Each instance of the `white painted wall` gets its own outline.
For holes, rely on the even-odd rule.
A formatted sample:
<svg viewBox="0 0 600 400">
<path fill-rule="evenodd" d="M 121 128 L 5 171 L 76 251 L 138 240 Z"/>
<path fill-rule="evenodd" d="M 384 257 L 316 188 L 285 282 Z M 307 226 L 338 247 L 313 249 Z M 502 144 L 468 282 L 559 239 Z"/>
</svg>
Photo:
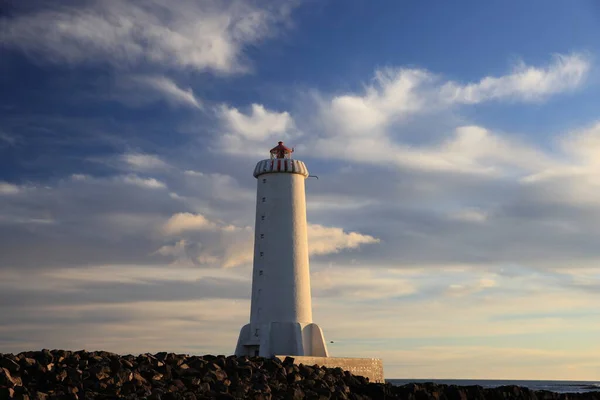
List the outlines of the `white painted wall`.
<svg viewBox="0 0 600 400">
<path fill-rule="evenodd" d="M 251 324 L 275 321 L 282 322 L 286 321 L 307 323 L 312 322 L 312 311 L 310 285 L 304 175 L 292 173 L 270 173 L 258 176 L 253 282 L 251 318 Z"/>
</svg>

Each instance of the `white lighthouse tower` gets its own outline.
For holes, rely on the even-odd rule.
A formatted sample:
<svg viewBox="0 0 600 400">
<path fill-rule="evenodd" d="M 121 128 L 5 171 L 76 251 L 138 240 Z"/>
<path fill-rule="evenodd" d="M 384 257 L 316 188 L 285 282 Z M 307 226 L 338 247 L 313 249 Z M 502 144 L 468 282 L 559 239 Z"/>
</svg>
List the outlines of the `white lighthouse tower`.
<svg viewBox="0 0 600 400">
<path fill-rule="evenodd" d="M 327 357 L 328 353 L 322 331 L 319 326 L 312 322 L 312 315 L 305 193 L 305 180 L 309 175 L 304 162 L 290 158 L 293 151 L 279 142 L 277 146 L 270 150 L 271 158 L 258 162 L 253 173 L 257 181 L 257 197 L 253 272 L 250 322 L 241 329 L 235 352 L 236 356 L 253 356 L 270 357 L 276 355 Z"/>
</svg>

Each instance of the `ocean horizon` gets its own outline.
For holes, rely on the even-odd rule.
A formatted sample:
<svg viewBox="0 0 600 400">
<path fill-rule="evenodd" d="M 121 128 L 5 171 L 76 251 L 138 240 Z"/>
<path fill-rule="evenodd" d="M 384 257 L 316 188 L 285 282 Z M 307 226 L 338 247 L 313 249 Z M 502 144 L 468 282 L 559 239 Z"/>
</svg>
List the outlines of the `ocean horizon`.
<svg viewBox="0 0 600 400">
<path fill-rule="evenodd" d="M 399 386 L 411 383 L 423 383 L 430 382 L 440 384 L 462 386 L 472 386 L 477 385 L 486 388 L 494 388 L 502 386 L 513 385 L 524 387 L 534 390 L 545 390 L 560 393 L 583 393 L 587 392 L 600 391 L 600 381 L 573 381 L 551 380 L 516 380 L 472 379 L 386 379 L 386 382 Z"/>
</svg>

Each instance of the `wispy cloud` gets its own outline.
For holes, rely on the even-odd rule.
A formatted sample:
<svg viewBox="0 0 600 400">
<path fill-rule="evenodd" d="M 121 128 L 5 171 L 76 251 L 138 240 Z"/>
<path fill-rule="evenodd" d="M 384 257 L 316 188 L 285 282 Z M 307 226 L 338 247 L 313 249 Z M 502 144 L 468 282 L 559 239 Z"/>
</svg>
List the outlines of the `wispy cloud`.
<svg viewBox="0 0 600 400">
<path fill-rule="evenodd" d="M 288 112 L 278 112 L 266 110 L 264 106 L 257 104 L 252 104 L 249 115 L 241 113 L 238 109 L 223 107 L 221 110 L 221 116 L 226 125 L 233 133 L 238 134 L 248 139 L 257 140 L 263 139 L 274 134 L 281 134 L 293 127 L 293 122 Z"/>
<path fill-rule="evenodd" d="M 1 182 L 0 180 L 0 195 L 8 195 L 20 193 L 21 189 L 19 186 L 6 182 Z"/>
<path fill-rule="evenodd" d="M 340 129 L 346 135 L 352 136 L 367 133 L 375 135 L 392 122 L 423 110 L 427 104 L 427 99 L 423 92 L 424 87 L 434 82 L 435 76 L 426 70 L 399 68 L 400 69 L 387 68 L 376 71 L 372 83 L 366 87 L 363 94 L 347 94 L 336 96 L 322 104 L 322 110 L 326 123 L 331 124 L 330 129 Z"/>
<path fill-rule="evenodd" d="M 397 166 L 425 170 L 456 173 L 493 175 L 519 172 L 525 174 L 533 169 L 549 165 L 550 158 L 532 146 L 501 135 L 479 126 L 460 126 L 436 144 L 410 145 L 393 139 L 388 135 L 364 135 L 347 137 L 342 133 L 319 139 L 313 145 L 313 153 L 321 157 L 333 157 L 373 164 L 384 162 Z M 328 151 L 334 147 L 336 152 Z"/>
<path fill-rule="evenodd" d="M 219 226 L 200 214 L 184 213 L 178 213 L 169 218 L 169 219 L 164 225 L 162 229 L 166 235 L 180 234 L 186 231 L 213 230 Z"/>
<path fill-rule="evenodd" d="M 350 138 L 382 135 L 386 128 L 415 114 L 439 111 L 456 105 L 481 103 L 494 100 L 519 101 L 528 102 L 546 99 L 550 96 L 573 90 L 581 86 L 587 77 L 591 67 L 591 59 L 581 54 L 574 53 L 563 55 L 556 55 L 549 65 L 541 67 L 529 66 L 521 62 L 511 73 L 496 77 L 487 76 L 475 83 L 459 84 L 452 81 L 444 82 L 443 77 L 425 69 L 405 68 L 384 68 L 376 71 L 371 83 L 366 86 L 363 93 L 350 93 L 327 98 L 321 100 L 320 109 L 327 129 Z"/>
<path fill-rule="evenodd" d="M 511 74 L 499 77 L 485 77 L 478 82 L 464 85 L 453 82 L 446 82 L 440 89 L 440 95 L 443 102 L 454 103 L 474 104 L 492 100 L 539 101 L 551 95 L 572 90 L 581 86 L 590 71 L 591 65 L 590 58 L 582 54 L 575 53 L 566 55 L 556 55 L 551 64 L 545 67 L 528 66 L 523 61 L 515 67 Z"/>
<path fill-rule="evenodd" d="M 17 144 L 18 140 L 15 136 L 10 135 L 4 132 L 0 131 L 0 145 L 3 144 L 9 146 L 13 146 Z"/>
<path fill-rule="evenodd" d="M 163 0 L 149 1 L 100 1 L 96 0 L 72 5 L 51 5 L 10 18 L 3 17 L 2 42 L 7 46 L 21 50 L 38 61 L 73 64 L 88 63 L 103 64 L 107 63 L 124 68 L 146 63 L 162 67 L 215 71 L 221 73 L 232 73 L 245 71 L 247 66 L 243 60 L 242 53 L 245 46 L 258 42 L 274 34 L 279 23 L 286 20 L 293 4 L 286 2 L 266 8 L 256 7 L 247 2 L 237 1 L 224 3 L 209 1 L 181 1 L 176 4 Z"/>
<path fill-rule="evenodd" d="M 137 95 L 144 96 L 149 91 L 154 91 L 159 100 L 163 100 L 174 107 L 183 106 L 198 109 L 202 109 L 202 103 L 194 94 L 192 88 L 182 88 L 176 84 L 173 80 L 165 76 L 155 75 L 151 76 L 141 75 L 129 77 L 130 82 L 142 92 Z M 136 101 L 141 102 L 150 100 L 147 98 L 136 98 Z M 127 100 L 127 96 L 123 99 Z"/>
<path fill-rule="evenodd" d="M 293 118 L 287 111 L 280 112 L 266 109 L 262 104 L 252 104 L 248 113 L 244 113 L 234 107 L 222 106 L 217 110 L 217 115 L 221 123 L 223 133 L 218 137 L 216 146 L 219 150 L 229 153 L 238 153 L 255 154 L 259 148 L 265 148 L 277 141 L 298 137 L 300 133 L 296 128 Z"/>
<path fill-rule="evenodd" d="M 121 156 L 123 161 L 129 166 L 135 169 L 145 170 L 158 169 L 162 169 L 168 167 L 168 164 L 166 163 L 156 155 L 137 153 L 126 153 Z"/>
<path fill-rule="evenodd" d="M 154 178 L 144 178 L 134 174 L 131 174 L 118 177 L 117 180 L 128 184 L 150 189 L 161 189 L 166 188 L 166 185 L 162 182 Z"/>
</svg>

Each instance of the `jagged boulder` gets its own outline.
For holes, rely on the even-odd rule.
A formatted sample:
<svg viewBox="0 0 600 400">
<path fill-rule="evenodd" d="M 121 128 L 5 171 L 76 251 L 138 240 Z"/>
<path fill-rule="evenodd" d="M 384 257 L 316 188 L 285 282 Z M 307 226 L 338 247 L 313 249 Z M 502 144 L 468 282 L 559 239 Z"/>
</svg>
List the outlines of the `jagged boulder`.
<svg viewBox="0 0 600 400">
<path fill-rule="evenodd" d="M 193 356 L 163 352 L 155 354 L 127 355 L 123 356 L 103 351 L 98 352 L 54 350 L 43 350 L 16 354 L 0 354 L 0 399 L 56 400 L 61 399 L 86 400 L 109 399 L 188 400 L 217 399 L 228 400 L 248 398 L 270 400 L 282 399 L 337 400 L 383 399 L 434 400 L 600 400 L 600 392 L 595 392 L 567 395 L 543 391 L 533 391 L 519 386 L 508 386 L 492 389 L 485 389 L 479 386 L 467 386 L 441 385 L 430 383 L 395 386 L 388 384 L 370 383 L 366 378 L 354 375 L 339 368 L 327 368 L 314 365 L 295 365 L 292 356 L 284 360 L 253 357 L 241 357 L 217 355 Z"/>
</svg>

